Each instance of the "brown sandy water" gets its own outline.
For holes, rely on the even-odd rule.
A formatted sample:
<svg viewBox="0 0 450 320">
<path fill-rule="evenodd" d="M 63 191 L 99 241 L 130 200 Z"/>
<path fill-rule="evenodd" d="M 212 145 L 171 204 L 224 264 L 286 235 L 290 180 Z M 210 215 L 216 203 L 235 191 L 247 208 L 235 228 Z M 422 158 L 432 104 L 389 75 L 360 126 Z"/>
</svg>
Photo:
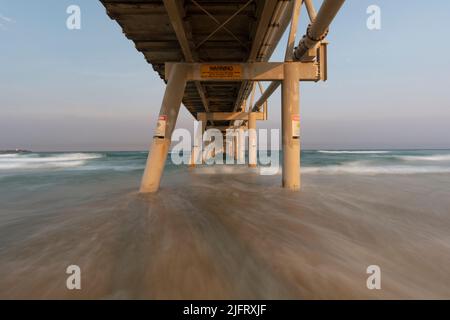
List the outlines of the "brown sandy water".
<svg viewBox="0 0 450 320">
<path fill-rule="evenodd" d="M 280 189 L 280 176 L 260 176 L 244 168 L 236 168 L 225 171 L 207 168 L 193 170 L 183 169 L 165 175 L 161 191 L 156 195 L 140 196 L 135 192 L 139 182 L 139 175 L 122 174 L 110 179 L 95 179 L 76 185 L 69 180 L 39 195 L 30 192 L 28 197 L 12 199 L 10 203 L 4 205 L 0 217 L 0 298 L 67 299 L 76 298 L 115 299 L 279 299 L 450 298 L 450 174 L 380 175 L 373 176 L 351 175 L 307 174 L 303 176 L 303 190 L 299 194 Z M 73 264 L 81 267 L 82 291 L 66 290 L 66 267 Z M 366 286 L 366 268 L 370 265 L 380 265 L 382 290 L 368 290 Z"/>
</svg>

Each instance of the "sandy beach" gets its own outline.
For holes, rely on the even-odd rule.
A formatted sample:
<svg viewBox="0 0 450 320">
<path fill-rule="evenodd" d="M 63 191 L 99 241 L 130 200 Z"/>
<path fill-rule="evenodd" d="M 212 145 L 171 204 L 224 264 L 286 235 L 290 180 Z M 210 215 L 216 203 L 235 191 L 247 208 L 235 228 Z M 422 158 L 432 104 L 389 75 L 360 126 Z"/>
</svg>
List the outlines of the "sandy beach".
<svg viewBox="0 0 450 320">
<path fill-rule="evenodd" d="M 364 175 L 303 174 L 303 192 L 295 193 L 279 189 L 280 176 L 261 176 L 243 167 L 211 167 L 194 169 L 183 168 L 165 174 L 161 191 L 156 195 L 142 196 L 136 193 L 140 175 L 123 173 L 106 180 L 98 177 L 80 182 L 68 179 L 51 185 L 45 194 L 35 198 L 31 186 L 26 198 L 10 197 L 4 203 L 0 217 L 0 298 L 65 299 L 91 298 L 98 299 L 293 299 L 450 298 L 450 196 L 450 174 Z M 66 290 L 66 267 L 72 264 L 79 265 L 82 271 L 82 291 Z M 379 265 L 382 273 L 382 290 L 368 290 L 366 286 L 366 268 L 370 265 Z"/>
<path fill-rule="evenodd" d="M 283 318 L 282 313 L 305 314 L 307 306 L 318 312 L 356 314 L 352 301 L 390 300 L 367 309 L 367 313 L 396 307 L 414 313 L 421 308 L 408 300 L 450 300 L 450 42 L 444 40 L 450 21 L 450 1 L 240 0 L 158 0 L 0 1 L 0 300 L 114 300 L 144 300 L 149 315 L 163 313 L 166 318 Z M 429 44 L 436 48 L 436 54 L 430 55 Z M 289 303 L 271 303 L 282 299 Z"/>
</svg>

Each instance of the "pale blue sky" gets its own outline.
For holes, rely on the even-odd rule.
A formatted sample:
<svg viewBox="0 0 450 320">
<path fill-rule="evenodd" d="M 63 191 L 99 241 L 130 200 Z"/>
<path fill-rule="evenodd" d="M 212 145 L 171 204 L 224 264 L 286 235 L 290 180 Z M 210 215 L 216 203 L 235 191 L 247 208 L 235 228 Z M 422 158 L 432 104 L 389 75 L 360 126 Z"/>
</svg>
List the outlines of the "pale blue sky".
<svg viewBox="0 0 450 320">
<path fill-rule="evenodd" d="M 148 147 L 164 90 L 163 83 L 130 41 L 126 39 L 118 25 L 108 18 L 102 5 L 96 0 L 0 0 L 0 148 L 24 148 L 36 150 L 140 150 Z M 305 83 L 301 85 L 302 145 L 306 148 L 450 148 L 450 46 L 448 42 L 450 18 L 450 1 L 364 0 L 348 0 L 330 30 L 329 69 L 329 81 L 325 83 Z M 366 27 L 366 8 L 373 3 L 382 8 L 382 30 L 370 32 Z M 82 12 L 82 30 L 72 32 L 66 28 L 66 8 L 72 4 L 80 5 Z M 280 96 L 276 93 L 270 101 L 270 120 L 259 127 L 280 127 Z M 192 128 L 192 118 L 183 107 L 178 127 Z M 282 60 L 285 44 L 283 40 L 272 60 Z M 302 35 L 305 28 L 305 19 L 299 28 Z"/>
</svg>

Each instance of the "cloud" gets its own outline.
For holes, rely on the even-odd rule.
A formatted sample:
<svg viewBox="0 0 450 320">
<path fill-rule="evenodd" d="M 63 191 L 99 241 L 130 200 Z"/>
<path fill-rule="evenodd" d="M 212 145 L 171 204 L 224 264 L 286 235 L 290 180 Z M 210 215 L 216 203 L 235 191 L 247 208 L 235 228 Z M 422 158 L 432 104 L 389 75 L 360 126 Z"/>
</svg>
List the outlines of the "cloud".
<svg viewBox="0 0 450 320">
<path fill-rule="evenodd" d="M 7 30 L 6 25 L 15 22 L 13 19 L 3 15 L 0 12 L 0 30 Z"/>
<path fill-rule="evenodd" d="M 8 23 L 13 23 L 14 21 L 13 19 L 3 15 L 0 12 L 0 21 L 2 21 Z"/>
</svg>

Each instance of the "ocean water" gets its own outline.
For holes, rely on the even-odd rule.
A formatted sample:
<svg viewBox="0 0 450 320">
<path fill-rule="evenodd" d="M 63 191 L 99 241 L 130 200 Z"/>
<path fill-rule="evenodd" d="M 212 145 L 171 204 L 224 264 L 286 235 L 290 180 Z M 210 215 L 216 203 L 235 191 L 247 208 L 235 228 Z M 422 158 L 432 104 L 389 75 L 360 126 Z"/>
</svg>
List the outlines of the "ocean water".
<svg viewBox="0 0 450 320">
<path fill-rule="evenodd" d="M 302 152 L 302 173 L 309 174 L 317 173 L 328 174 L 404 174 L 427 173 L 450 173 L 450 150 L 308 150 Z M 52 176 L 65 175 L 87 176 L 125 172 L 140 173 L 144 169 L 147 156 L 147 152 L 63 152 L 61 153 L 24 153 L 0 154 L 0 181 L 6 179 L 10 182 L 15 180 L 37 175 L 48 174 Z M 183 167 L 174 164 L 169 155 L 166 165 L 166 171 L 172 171 Z M 274 151 L 281 162 L 282 155 Z M 188 155 L 184 158 L 189 159 Z"/>
<path fill-rule="evenodd" d="M 16 204 L 16 199 L 31 197 L 36 200 L 63 188 L 82 188 L 74 190 L 75 195 L 83 193 L 83 185 L 94 189 L 92 194 L 96 194 L 95 189 L 100 185 L 108 188 L 106 192 L 117 192 L 126 186 L 131 190 L 138 189 L 147 158 L 147 152 L 139 151 L 137 152 L 96 152 L 22 153 L 0 154 L 0 201 L 3 205 L 3 209 L 8 207 L 13 209 Z M 302 175 L 306 176 L 311 175 L 329 175 L 333 176 L 346 175 L 355 176 L 362 175 L 377 176 L 394 175 L 439 174 L 450 173 L 450 150 L 303 150 L 301 156 Z M 244 173 L 248 171 L 246 165 L 204 165 L 202 173 Z M 187 170 L 187 165 L 175 165 L 169 153 L 165 168 L 165 174 Z M 278 164 L 282 164 L 282 155 L 277 151 L 273 151 Z M 278 165 L 278 170 L 269 171 L 269 175 L 282 175 Z M 262 152 L 263 163 L 267 163 L 268 157 Z M 188 162 L 189 155 L 185 155 L 185 162 Z M 125 183 L 115 184 L 118 179 Z M 267 168 L 270 164 L 259 166 Z M 80 196 L 79 201 L 84 198 Z"/>
<path fill-rule="evenodd" d="M 450 196 L 450 150 L 308 150 L 302 152 L 302 191 L 291 193 L 280 188 L 281 174 L 263 176 L 245 166 L 203 166 L 193 169 L 175 164 L 168 158 L 160 193 L 144 196 L 137 193 L 148 152 L 81 152 L 0 154 L 0 298 L 67 298 L 120 299 L 137 298 L 174 299 L 366 298 L 450 298 Z M 383 273 L 383 290 L 366 290 L 366 267 L 374 264 L 379 265 Z M 74 264 L 80 266 L 82 273 L 82 291 L 69 291 L 66 287 L 66 267 Z"/>
</svg>

